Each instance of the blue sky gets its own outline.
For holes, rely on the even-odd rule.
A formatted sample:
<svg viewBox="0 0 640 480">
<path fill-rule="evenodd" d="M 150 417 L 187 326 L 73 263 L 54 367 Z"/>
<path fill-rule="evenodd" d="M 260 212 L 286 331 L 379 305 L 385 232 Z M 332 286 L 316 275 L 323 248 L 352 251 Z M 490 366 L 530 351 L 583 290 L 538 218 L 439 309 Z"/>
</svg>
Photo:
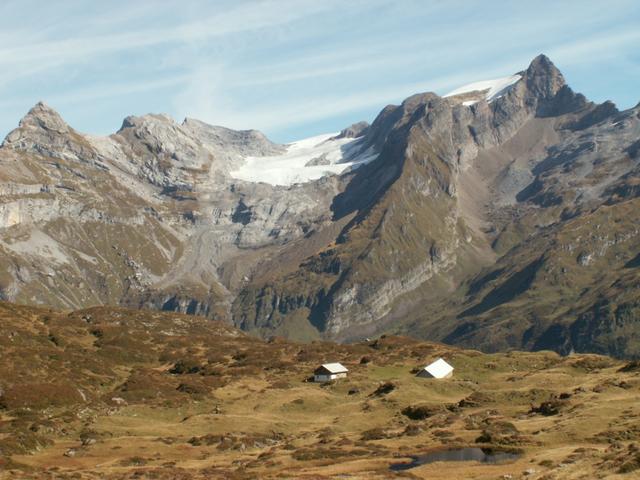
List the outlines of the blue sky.
<svg viewBox="0 0 640 480">
<path fill-rule="evenodd" d="M 465 83 L 507 75 L 525 68 L 533 57 L 544 52 L 557 64 L 572 87 L 594 101 L 612 100 L 622 109 L 640 102 L 640 2 L 635 0 L 581 1 L 531 1 L 323 0 L 233 1 L 165 0 L 111 1 L 67 0 L 63 1 L 4 0 L 0 7 L 0 138 L 10 131 L 33 104 L 42 99 L 60 112 L 72 127 L 84 132 L 106 135 L 118 130 L 125 115 L 166 112 L 180 122 L 186 116 L 233 128 L 258 128 L 280 143 L 336 130 L 362 119 L 371 121 L 384 105 L 398 102 L 415 92 L 430 91 L 443 94 Z"/>
</svg>

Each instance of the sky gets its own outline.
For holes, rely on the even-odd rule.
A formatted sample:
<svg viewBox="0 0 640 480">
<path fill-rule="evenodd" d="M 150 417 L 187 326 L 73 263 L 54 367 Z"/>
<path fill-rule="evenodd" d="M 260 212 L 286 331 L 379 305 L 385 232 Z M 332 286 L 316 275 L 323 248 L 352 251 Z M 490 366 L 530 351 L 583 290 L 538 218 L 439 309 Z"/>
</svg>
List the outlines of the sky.
<svg viewBox="0 0 640 480">
<path fill-rule="evenodd" d="M 258 1 L 150 0 L 97 2 L 93 0 L 3 0 L 0 4 L 0 138 L 4 137 L 36 102 L 42 100 L 57 110 L 70 125 L 81 132 L 104 135 L 118 131 L 125 116 L 166 112 L 180 123 L 186 116 L 236 129 L 259 129 L 275 141 L 283 143 L 317 134 L 337 131 L 359 120 L 372 121 L 385 104 L 397 104 L 411 94 L 427 91 L 443 94 L 467 83 L 504 76 L 523 70 L 536 55 L 544 52 L 558 66 L 573 89 L 600 103 L 608 98 L 624 109 L 640 102 L 640 3 L 636 0 L 581 1 L 415 0 L 288 0 Z"/>
</svg>

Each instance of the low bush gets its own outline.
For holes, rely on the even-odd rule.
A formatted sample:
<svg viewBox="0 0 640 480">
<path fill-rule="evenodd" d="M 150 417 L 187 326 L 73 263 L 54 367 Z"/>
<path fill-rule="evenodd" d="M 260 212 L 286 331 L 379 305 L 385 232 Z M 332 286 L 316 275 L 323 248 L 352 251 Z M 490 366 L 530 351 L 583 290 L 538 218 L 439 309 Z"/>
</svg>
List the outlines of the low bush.
<svg viewBox="0 0 640 480">
<path fill-rule="evenodd" d="M 390 382 L 386 382 L 380 385 L 379 385 L 377 389 L 370 395 L 373 396 L 381 396 L 386 395 L 395 390 L 397 387 L 394 383 Z"/>
<path fill-rule="evenodd" d="M 531 406 L 529 413 L 540 414 L 546 416 L 551 416 L 559 414 L 560 412 L 568 403 L 564 400 L 557 399 L 553 399 L 548 401 L 543 402 L 538 406 Z"/>
<path fill-rule="evenodd" d="M 443 406 L 423 405 L 417 405 L 415 406 L 409 406 L 403 409 L 401 413 L 406 416 L 412 420 L 423 420 L 445 411 L 445 409 Z"/>
</svg>

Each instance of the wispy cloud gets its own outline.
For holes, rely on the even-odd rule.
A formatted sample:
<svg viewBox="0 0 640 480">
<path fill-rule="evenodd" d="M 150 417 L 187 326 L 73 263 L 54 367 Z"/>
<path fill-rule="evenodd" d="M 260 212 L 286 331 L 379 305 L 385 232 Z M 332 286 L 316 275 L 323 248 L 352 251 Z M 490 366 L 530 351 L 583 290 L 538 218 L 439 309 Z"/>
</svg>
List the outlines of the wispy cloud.
<svg viewBox="0 0 640 480">
<path fill-rule="evenodd" d="M 550 48 L 549 53 L 555 59 L 569 65 L 592 63 L 604 58 L 623 58 L 628 47 L 632 45 L 640 45 L 640 29 L 637 24 L 633 26 L 622 30 L 617 28 L 587 38 L 583 38 Z"/>
<path fill-rule="evenodd" d="M 287 1 L 281 2 L 263 1 L 258 3 L 242 4 L 227 11 L 211 14 L 205 18 L 165 28 L 148 28 L 137 31 L 130 31 L 93 35 L 85 35 L 57 40 L 45 40 L 24 45 L 14 45 L 0 49 L 0 66 L 8 70 L 3 77 L 11 80 L 22 73 L 29 74 L 104 54 L 128 51 L 174 43 L 185 43 L 278 26 L 329 9 L 334 2 Z M 117 18 L 101 19 L 105 25 L 118 23 Z M 11 71 L 11 67 L 19 69 Z M 138 15 L 143 12 L 139 10 Z"/>
</svg>

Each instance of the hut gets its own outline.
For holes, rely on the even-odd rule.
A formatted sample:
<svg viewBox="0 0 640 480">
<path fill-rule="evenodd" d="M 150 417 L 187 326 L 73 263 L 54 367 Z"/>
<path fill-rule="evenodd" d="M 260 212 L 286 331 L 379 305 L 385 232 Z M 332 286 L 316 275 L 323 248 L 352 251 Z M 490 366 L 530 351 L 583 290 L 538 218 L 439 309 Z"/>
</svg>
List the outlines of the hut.
<svg viewBox="0 0 640 480">
<path fill-rule="evenodd" d="M 314 382 L 324 382 L 340 378 L 346 377 L 348 372 L 347 368 L 340 363 L 336 362 L 337 363 L 328 363 L 324 364 L 317 368 L 314 372 Z"/>
<path fill-rule="evenodd" d="M 453 376 L 453 372 L 454 368 L 442 358 L 438 358 L 437 360 L 426 366 L 418 372 L 417 376 L 424 378 L 434 378 L 438 379 L 449 378 Z"/>
</svg>

